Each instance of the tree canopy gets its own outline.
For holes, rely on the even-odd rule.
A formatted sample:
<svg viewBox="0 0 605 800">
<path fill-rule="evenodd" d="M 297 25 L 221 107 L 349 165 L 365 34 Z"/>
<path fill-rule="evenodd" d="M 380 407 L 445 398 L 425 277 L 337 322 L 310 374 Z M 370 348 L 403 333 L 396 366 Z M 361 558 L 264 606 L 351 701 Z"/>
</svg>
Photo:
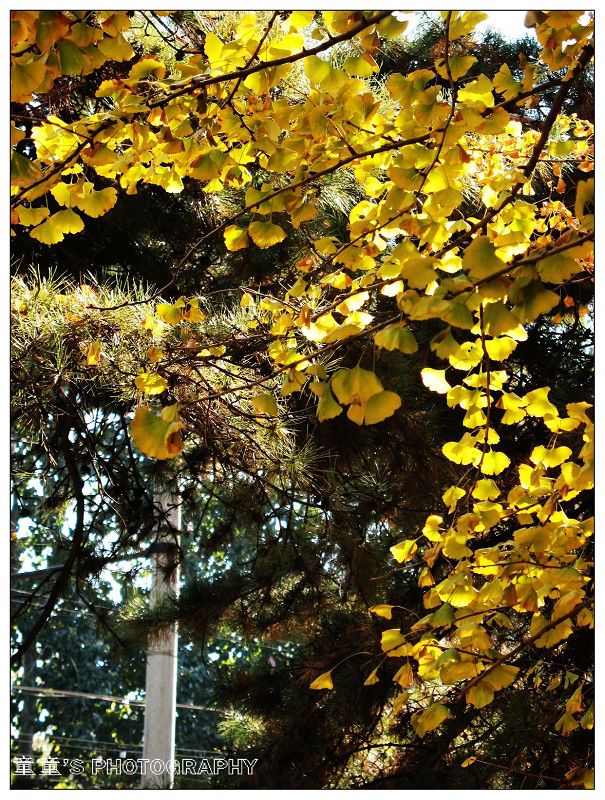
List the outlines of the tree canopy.
<svg viewBox="0 0 605 800">
<path fill-rule="evenodd" d="M 498 787 L 592 786 L 593 472 L 592 368 L 593 240 L 592 14 L 580 11 L 527 12 L 526 27 L 536 35 L 512 47 L 492 33 L 476 34 L 484 12 L 444 11 L 425 20 L 408 40 L 408 13 L 384 11 L 204 12 L 16 11 L 11 14 L 11 222 L 13 226 L 13 569 L 19 576 L 13 657 L 23 685 L 26 655 L 56 636 L 61 610 L 83 603 L 99 627 L 86 648 L 127 663 L 146 636 L 176 621 L 192 647 L 214 658 L 185 683 L 233 714 L 205 726 L 208 747 L 230 744 L 259 758 L 256 787 Z M 185 577 L 180 595 L 150 609 L 144 584 L 146 563 L 167 520 L 153 489 L 161 482 L 177 486 L 185 520 L 178 547 Z M 115 672 L 125 695 L 134 680 Z"/>
</svg>

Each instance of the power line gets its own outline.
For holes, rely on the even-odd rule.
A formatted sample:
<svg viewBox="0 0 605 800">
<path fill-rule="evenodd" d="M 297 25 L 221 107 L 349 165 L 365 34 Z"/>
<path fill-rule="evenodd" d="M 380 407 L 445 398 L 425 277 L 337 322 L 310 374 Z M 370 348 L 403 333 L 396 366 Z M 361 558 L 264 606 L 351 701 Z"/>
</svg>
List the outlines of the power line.
<svg viewBox="0 0 605 800">
<path fill-rule="evenodd" d="M 39 686 L 35 687 L 20 685 L 13 685 L 12 690 L 33 694 L 39 697 L 68 698 L 79 698 L 119 704 L 124 705 L 145 707 L 147 700 L 130 700 L 126 698 L 107 695 L 71 691 Z M 232 712 L 215 708 L 197 705 L 176 703 L 177 708 L 184 710 L 193 710 L 211 712 L 232 716 Z"/>
<path fill-rule="evenodd" d="M 106 741 L 77 737 L 71 737 L 52 734 L 48 734 L 48 738 L 43 739 L 43 744 L 48 744 L 56 742 L 62 747 L 73 749 L 80 749 L 97 750 L 103 752 L 125 752 L 138 750 L 141 751 L 144 745 L 140 744 L 111 742 Z M 186 748 L 176 746 L 176 753 L 185 756 L 189 754 L 203 756 L 211 755 L 216 756 L 224 756 L 223 752 L 216 750 L 198 749 Z M 24 741 L 31 742 L 31 737 L 21 736 L 13 737 L 13 741 Z M 87 744 L 92 746 L 86 748 Z M 71 742 L 77 744 L 68 744 Z M 41 732 L 41 736 L 45 732 Z"/>
</svg>

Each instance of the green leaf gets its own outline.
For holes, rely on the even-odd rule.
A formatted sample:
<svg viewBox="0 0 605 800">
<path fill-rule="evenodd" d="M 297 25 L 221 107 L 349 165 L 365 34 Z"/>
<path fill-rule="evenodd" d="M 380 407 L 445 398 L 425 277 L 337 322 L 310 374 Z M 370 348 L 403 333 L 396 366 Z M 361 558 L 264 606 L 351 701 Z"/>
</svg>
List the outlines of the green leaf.
<svg viewBox="0 0 605 800">
<path fill-rule="evenodd" d="M 89 68 L 90 61 L 84 52 L 72 42 L 64 38 L 58 45 L 58 52 L 60 68 L 63 75 L 80 75 Z"/>
<path fill-rule="evenodd" d="M 11 151 L 10 170 L 11 184 L 14 186 L 27 186 L 39 179 L 42 175 L 40 168 L 28 158 L 13 149 Z"/>
</svg>

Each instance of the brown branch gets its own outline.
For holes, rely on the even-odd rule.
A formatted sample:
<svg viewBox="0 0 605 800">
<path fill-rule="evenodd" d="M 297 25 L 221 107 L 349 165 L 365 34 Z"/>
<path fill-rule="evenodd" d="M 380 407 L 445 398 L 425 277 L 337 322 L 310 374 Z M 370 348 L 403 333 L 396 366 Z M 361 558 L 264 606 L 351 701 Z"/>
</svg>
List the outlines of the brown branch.
<svg viewBox="0 0 605 800">
<path fill-rule="evenodd" d="M 514 658 L 525 649 L 530 646 L 550 630 L 556 627 L 561 623 L 575 615 L 591 604 L 588 598 L 581 603 L 577 605 L 568 613 L 551 621 L 536 634 L 524 640 L 516 647 L 508 653 L 502 656 L 495 661 L 481 673 L 473 678 L 466 684 L 461 689 L 453 702 L 459 701 L 469 690 L 497 668 Z"/>
<path fill-rule="evenodd" d="M 195 89 L 204 88 L 208 86 L 230 81 L 238 78 L 242 80 L 252 74 L 270 68 L 293 63 L 301 59 L 320 53 L 341 42 L 347 41 L 369 27 L 378 23 L 390 15 L 392 11 L 381 11 L 342 34 L 336 37 L 332 37 L 313 48 L 308 49 L 304 48 L 298 53 L 265 62 L 242 69 L 242 68 L 218 76 L 195 78 L 186 86 L 160 99 L 154 103 L 149 104 L 150 109 L 162 106 L 174 99 Z"/>
<path fill-rule="evenodd" d="M 279 11 L 274 11 L 272 16 L 267 26 L 260 39 L 258 44 L 244 68 L 244 70 L 251 66 L 258 55 L 272 28 L 279 14 Z M 226 105 L 230 105 L 244 77 L 240 74 L 235 84 L 226 101 Z"/>
</svg>

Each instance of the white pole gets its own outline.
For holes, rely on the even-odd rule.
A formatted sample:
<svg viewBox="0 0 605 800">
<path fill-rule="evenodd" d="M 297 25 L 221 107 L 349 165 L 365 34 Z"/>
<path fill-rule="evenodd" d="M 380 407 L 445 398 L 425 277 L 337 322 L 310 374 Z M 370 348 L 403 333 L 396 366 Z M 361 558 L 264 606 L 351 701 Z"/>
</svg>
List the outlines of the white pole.
<svg viewBox="0 0 605 800">
<path fill-rule="evenodd" d="M 147 652 L 146 681 L 143 750 L 142 788 L 173 788 L 173 777 L 172 770 L 167 770 L 168 763 L 173 761 L 175 754 L 175 742 L 178 636 L 176 623 L 165 629 L 160 635 L 150 640 Z M 151 605 L 155 605 L 167 594 L 178 595 L 179 572 L 175 557 L 181 520 L 180 499 L 175 492 L 164 487 L 156 493 L 157 503 L 162 511 L 163 519 L 157 541 L 158 551 L 154 557 Z M 162 773 L 157 762 L 164 766 Z"/>
</svg>

